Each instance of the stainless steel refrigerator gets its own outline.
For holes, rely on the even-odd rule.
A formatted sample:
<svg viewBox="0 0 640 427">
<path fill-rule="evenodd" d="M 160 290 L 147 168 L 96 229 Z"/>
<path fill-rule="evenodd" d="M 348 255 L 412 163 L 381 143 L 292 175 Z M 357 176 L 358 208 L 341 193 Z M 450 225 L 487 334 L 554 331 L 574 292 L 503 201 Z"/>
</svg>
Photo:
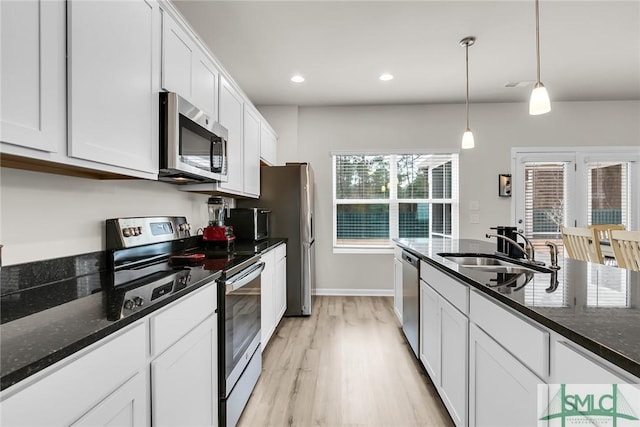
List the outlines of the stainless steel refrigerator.
<svg viewBox="0 0 640 427">
<path fill-rule="evenodd" d="M 261 194 L 259 200 L 237 200 L 238 207 L 258 207 L 265 208 L 271 211 L 270 216 L 269 233 L 270 237 L 280 237 L 287 238 L 287 307 L 285 315 L 290 316 L 306 316 L 311 315 L 312 303 L 312 295 L 315 291 L 315 262 L 314 229 L 314 182 L 313 171 L 308 163 L 288 163 L 284 166 L 261 167 Z"/>
</svg>

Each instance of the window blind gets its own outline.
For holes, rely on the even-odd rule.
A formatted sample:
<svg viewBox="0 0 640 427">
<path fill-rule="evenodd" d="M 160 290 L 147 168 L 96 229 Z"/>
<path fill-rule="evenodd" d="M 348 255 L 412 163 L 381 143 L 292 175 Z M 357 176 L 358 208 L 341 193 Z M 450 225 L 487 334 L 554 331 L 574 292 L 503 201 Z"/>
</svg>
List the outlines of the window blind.
<svg viewBox="0 0 640 427">
<path fill-rule="evenodd" d="M 628 171 L 629 167 L 628 163 L 598 162 L 587 163 L 588 177 L 588 198 L 587 202 L 588 218 L 588 224 L 623 224 L 628 225 L 629 210 L 628 208 L 629 184 Z"/>
<path fill-rule="evenodd" d="M 560 227 L 566 223 L 566 196 L 565 192 L 567 176 L 567 163 L 535 162 L 525 163 L 525 234 L 534 238 L 556 238 L 560 236 Z"/>
</svg>

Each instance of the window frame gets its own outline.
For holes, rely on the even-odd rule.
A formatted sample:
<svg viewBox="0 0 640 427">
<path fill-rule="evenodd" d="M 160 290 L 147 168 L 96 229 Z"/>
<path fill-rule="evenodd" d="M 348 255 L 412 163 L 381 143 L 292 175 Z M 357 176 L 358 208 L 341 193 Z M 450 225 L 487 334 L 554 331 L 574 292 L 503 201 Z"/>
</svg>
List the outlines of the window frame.
<svg viewBox="0 0 640 427">
<path fill-rule="evenodd" d="M 360 151 L 331 151 L 332 177 L 332 241 L 333 253 L 372 254 L 392 254 L 394 249 L 393 238 L 399 238 L 399 206 L 403 203 L 412 203 L 416 204 L 425 203 L 429 205 L 429 235 L 450 238 L 457 238 L 459 230 L 459 193 L 458 189 L 459 181 L 459 150 L 387 150 L 383 151 L 373 150 L 364 150 Z M 424 198 L 416 199 L 398 198 L 397 157 L 404 155 L 452 155 L 451 198 Z M 391 156 L 389 170 L 391 187 L 389 191 L 389 197 L 382 199 L 337 199 L 337 171 L 336 164 L 337 156 Z M 389 205 L 389 245 L 339 245 L 337 237 L 337 205 L 358 205 L 360 204 L 366 205 L 375 204 Z M 431 223 L 433 204 L 451 204 L 451 235 L 445 235 L 441 233 L 433 233 Z M 429 168 L 429 197 L 433 194 L 433 181 L 432 176 L 433 168 Z"/>
</svg>

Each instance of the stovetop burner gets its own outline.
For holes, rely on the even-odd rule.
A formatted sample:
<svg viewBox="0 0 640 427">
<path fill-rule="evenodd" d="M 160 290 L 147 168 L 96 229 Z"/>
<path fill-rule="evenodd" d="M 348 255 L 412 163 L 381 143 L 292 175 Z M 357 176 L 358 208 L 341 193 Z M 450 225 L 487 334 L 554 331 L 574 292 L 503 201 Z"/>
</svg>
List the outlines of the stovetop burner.
<svg viewBox="0 0 640 427">
<path fill-rule="evenodd" d="M 256 255 L 231 252 L 221 247 L 203 244 L 201 237 L 188 235 L 190 227 L 184 217 L 155 217 L 151 218 L 130 218 L 107 220 L 107 238 L 110 261 L 113 271 L 113 281 L 106 291 L 108 298 L 108 320 L 117 320 L 143 310 L 149 306 L 160 302 L 185 288 L 216 279 L 222 274 L 246 262 Z"/>
</svg>

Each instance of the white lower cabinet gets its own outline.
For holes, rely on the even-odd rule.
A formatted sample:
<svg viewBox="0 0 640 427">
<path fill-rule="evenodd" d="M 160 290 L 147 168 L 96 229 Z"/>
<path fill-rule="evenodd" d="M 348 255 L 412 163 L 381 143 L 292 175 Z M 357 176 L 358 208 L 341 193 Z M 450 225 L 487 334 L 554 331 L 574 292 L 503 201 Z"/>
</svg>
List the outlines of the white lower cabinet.
<svg viewBox="0 0 640 427">
<path fill-rule="evenodd" d="M 638 384 L 639 380 L 628 374 L 625 374 L 604 361 L 598 360 L 598 356 L 594 355 L 572 343 L 562 338 L 555 341 L 552 353 L 552 362 L 553 370 L 551 383 L 558 384 L 618 384 L 629 383 Z"/>
<path fill-rule="evenodd" d="M 475 325 L 471 323 L 470 330 L 469 396 L 469 420 L 471 426 L 504 427 L 537 426 L 537 386 L 544 382 L 535 375 L 524 365 L 490 337 Z"/>
<path fill-rule="evenodd" d="M 145 376 L 142 374 L 137 374 L 109 396 L 75 423 L 72 424 L 73 427 L 95 427 L 100 426 L 129 427 L 142 426 L 146 424 L 147 420 L 147 388 L 145 382 Z"/>
<path fill-rule="evenodd" d="M 66 359 L 3 391 L 0 395 L 0 426 L 150 426 L 218 426 L 218 402 L 216 282 L 203 287 L 113 334 L 79 353 Z"/>
<path fill-rule="evenodd" d="M 467 372 L 468 318 L 421 279 L 420 286 L 420 335 L 420 358 L 431 378 L 456 426 L 467 426 Z"/>
<path fill-rule="evenodd" d="M 26 426 L 71 425 L 77 422 L 81 425 L 110 425 L 114 419 L 127 419 L 128 424 L 138 420 L 144 425 L 148 420 L 146 386 L 141 388 L 131 379 L 144 378 L 147 343 L 145 325 L 142 321 L 106 339 L 104 343 L 97 343 L 93 349 L 71 361 L 61 361 L 60 367 L 52 366 L 49 374 L 45 371 L 32 380 L 27 379 L 24 386 L 20 383 L 2 393 L 0 424 L 6 426 Z M 126 414 L 134 418 L 129 420 Z"/>
<path fill-rule="evenodd" d="M 440 332 L 439 309 L 439 296 L 426 282 L 422 281 L 420 283 L 420 358 L 424 366 L 435 385 L 440 383 Z"/>
<path fill-rule="evenodd" d="M 154 426 L 209 426 L 217 424 L 217 352 L 217 338 L 216 315 L 214 314 L 176 343 L 151 363 L 152 405 L 152 417 Z"/>
<path fill-rule="evenodd" d="M 275 249 L 276 258 L 275 281 L 274 291 L 275 297 L 275 312 L 276 316 L 275 320 L 276 328 L 284 314 L 287 307 L 287 294 L 286 265 L 287 258 L 286 257 L 286 244 L 284 244 Z"/>
<path fill-rule="evenodd" d="M 275 317 L 274 294 L 275 268 L 275 252 L 271 250 L 261 255 L 261 261 L 265 263 L 265 267 L 261 275 L 261 348 L 263 352 L 275 329 Z"/>
<path fill-rule="evenodd" d="M 262 254 L 261 259 L 265 264 L 265 268 L 261 276 L 261 348 L 263 352 L 284 314 L 286 310 L 286 244 L 282 244 Z"/>
</svg>

